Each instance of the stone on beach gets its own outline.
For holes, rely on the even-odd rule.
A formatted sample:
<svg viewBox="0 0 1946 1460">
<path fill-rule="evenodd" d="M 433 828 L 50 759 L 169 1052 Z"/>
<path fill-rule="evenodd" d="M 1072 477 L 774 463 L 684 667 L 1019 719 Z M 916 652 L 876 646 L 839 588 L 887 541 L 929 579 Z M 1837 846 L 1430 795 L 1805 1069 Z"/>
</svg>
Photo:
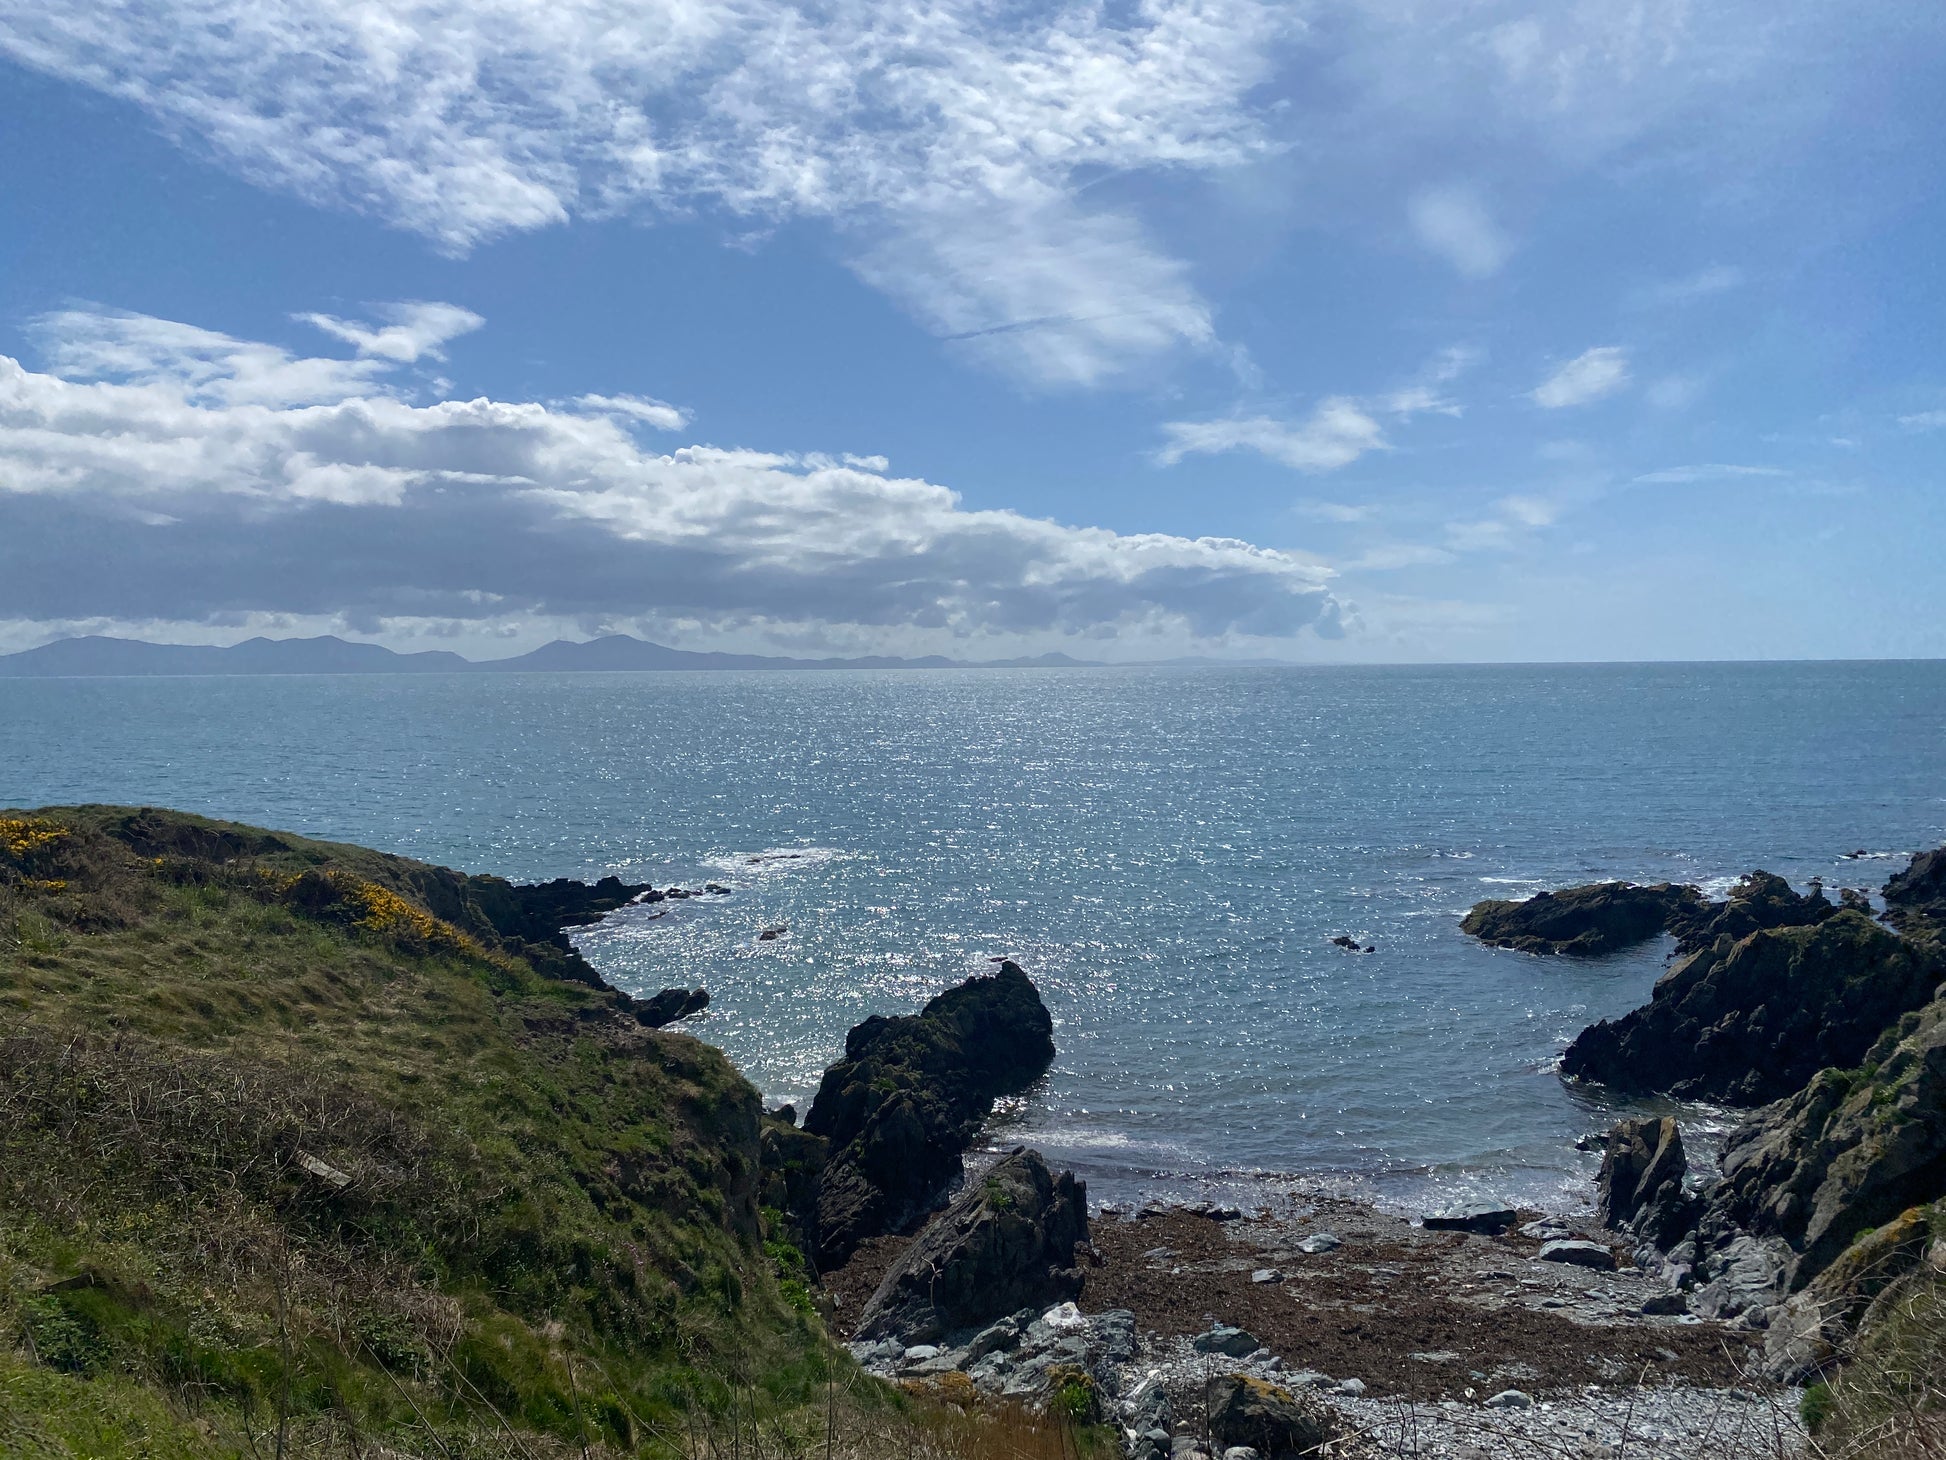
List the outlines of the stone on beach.
<svg viewBox="0 0 1946 1460">
<path fill-rule="evenodd" d="M 1538 1254 L 1539 1260 L 1574 1265 L 1598 1270 L 1613 1271 L 1619 1266 L 1611 1249 L 1599 1243 L 1577 1239 L 1557 1239 L 1543 1244 Z"/>
<path fill-rule="evenodd" d="M 1209 1388 L 1208 1427 L 1211 1437 L 1225 1448 L 1248 1447 L 1269 1460 L 1315 1454 L 1332 1438 L 1334 1427 L 1328 1410 L 1320 1402 L 1257 1378 L 1239 1374 L 1220 1377 Z"/>
<path fill-rule="evenodd" d="M 1209 1330 L 1194 1339 L 1194 1348 L 1199 1352 L 1238 1358 L 1247 1357 L 1261 1347 L 1259 1340 L 1247 1332 L 1234 1326 L 1216 1323 Z"/>
<path fill-rule="evenodd" d="M 1486 1235 L 1496 1235 L 1512 1227 L 1519 1216 L 1514 1209 L 1493 1203 L 1473 1202 L 1450 1207 L 1439 1213 L 1428 1214 L 1422 1219 L 1426 1229 L 1463 1231 Z"/>
</svg>

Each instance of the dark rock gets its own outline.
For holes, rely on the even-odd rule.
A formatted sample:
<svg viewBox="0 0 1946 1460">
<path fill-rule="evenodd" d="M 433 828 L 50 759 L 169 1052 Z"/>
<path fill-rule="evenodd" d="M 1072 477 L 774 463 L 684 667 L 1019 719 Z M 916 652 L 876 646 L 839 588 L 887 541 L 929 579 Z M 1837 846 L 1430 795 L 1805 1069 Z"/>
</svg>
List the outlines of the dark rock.
<svg viewBox="0 0 1946 1460">
<path fill-rule="evenodd" d="M 1909 936 L 1946 934 L 1946 846 L 1915 855 L 1906 869 L 1894 875 L 1885 885 L 1883 892 L 1886 907 L 1885 920 Z"/>
<path fill-rule="evenodd" d="M 763 1117 L 759 1132 L 760 1204 L 786 1214 L 792 1229 L 791 1235 L 799 1249 L 814 1258 L 818 1250 L 816 1231 L 818 1193 L 829 1150 L 826 1140 L 798 1127 L 786 1106 Z"/>
<path fill-rule="evenodd" d="M 1727 935 L 1677 962 L 1656 984 L 1650 1003 L 1616 1021 L 1602 1021 L 1579 1035 L 1563 1055 L 1562 1072 L 1572 1077 L 1596 1080 L 1626 1095 L 1666 1094 L 1749 1106 L 1775 1100 L 1798 1090 L 1821 1068 L 1856 1065 L 1887 1024 L 1929 1000 L 1942 968 L 1931 950 L 1897 937 L 1855 910 L 1833 910 L 1813 924 L 1759 929 L 1732 942 Z"/>
<path fill-rule="evenodd" d="M 1592 956 L 1613 952 L 1648 940 L 1670 929 L 1676 921 L 1698 915 L 1708 905 L 1696 887 L 1664 883 L 1646 887 L 1624 882 L 1607 882 L 1541 893 L 1524 901 L 1489 900 L 1476 904 L 1461 922 L 1462 930 L 1490 945 L 1534 953 Z"/>
<path fill-rule="evenodd" d="M 1576 1239 L 1557 1239 L 1543 1244 L 1538 1254 L 1539 1260 L 1573 1265 L 1606 1271 L 1615 1270 L 1618 1264 L 1612 1250 L 1600 1243 Z"/>
<path fill-rule="evenodd" d="M 1761 930 L 1816 925 L 1837 910 L 1824 895 L 1821 882 L 1813 881 L 1807 894 L 1797 894 L 1783 878 L 1758 869 L 1740 880 L 1723 903 L 1706 903 L 1675 918 L 1670 929 L 1677 936 L 1676 956 L 1681 957 L 1727 940 L 1733 943 Z"/>
<path fill-rule="evenodd" d="M 1790 1291 L 1803 1289 L 1863 1235 L 1898 1218 L 1905 1210 L 1946 1197 L 1946 996 L 1899 1018 L 1855 1069 L 1825 1069 L 1802 1090 L 1729 1136 L 1721 1160 L 1723 1178 L 1709 1193 L 1699 1229 L 1700 1271 L 1707 1278 L 1719 1250 L 1745 1236 L 1781 1243 Z"/>
<path fill-rule="evenodd" d="M 1329 1408 L 1308 1394 L 1301 1397 L 1291 1391 L 1250 1376 L 1235 1374 L 1216 1379 L 1209 1389 L 1207 1427 L 1212 1438 L 1221 1447 L 1248 1446 L 1267 1460 L 1292 1460 L 1296 1456 L 1315 1455 L 1334 1437 Z"/>
<path fill-rule="evenodd" d="M 886 1276 L 860 1315 L 859 1338 L 932 1336 L 986 1324 L 1022 1308 L 1042 1308 L 1078 1297 L 1084 1282 L 1075 1262 L 1075 1247 L 1088 1237 L 1085 1186 L 1068 1173 L 1053 1175 L 1038 1152 L 1023 1150 L 1010 1154 L 972 1184 L 927 1225 Z"/>
<path fill-rule="evenodd" d="M 1623 1119 L 1609 1133 L 1598 1181 L 1597 1218 L 1613 1230 L 1636 1233 L 1665 1251 L 1694 1228 L 1698 1202 L 1684 1191 L 1687 1162 L 1680 1130 L 1672 1118 Z"/>
<path fill-rule="evenodd" d="M 764 928 L 757 935 L 757 941 L 773 941 L 788 934 L 789 930 L 787 926 L 780 925 Z"/>
<path fill-rule="evenodd" d="M 1639 1310 L 1644 1316 L 1676 1316 L 1686 1314 L 1689 1310 L 1688 1297 L 1683 1291 L 1672 1290 L 1652 1295 L 1641 1304 Z"/>
<path fill-rule="evenodd" d="M 1514 1209 L 1491 1203 L 1469 1203 L 1449 1208 L 1439 1213 L 1426 1215 L 1423 1219 L 1424 1227 L 1431 1230 L 1450 1230 L 1471 1232 L 1486 1235 L 1496 1235 L 1509 1229 L 1517 1222 L 1518 1214 Z"/>
<path fill-rule="evenodd" d="M 673 988 L 663 990 L 649 999 L 636 1001 L 634 1005 L 635 1018 L 649 1028 L 659 1028 L 688 1017 L 708 1007 L 711 998 L 706 990 Z"/>
<path fill-rule="evenodd" d="M 1245 1357 L 1257 1351 L 1262 1345 L 1255 1336 L 1238 1327 L 1218 1323 L 1192 1341 L 1196 1352 L 1239 1358 Z"/>
<path fill-rule="evenodd" d="M 936 1206 L 963 1170 L 962 1155 L 1001 1094 L 1020 1092 L 1046 1071 L 1054 1056 L 1050 1017 L 1032 983 L 1018 966 L 1008 961 L 993 975 L 976 976 L 936 997 L 917 1016 L 872 1017 L 849 1031 L 844 1058 L 827 1069 L 803 1128 L 830 1141 L 830 1154 L 818 1200 L 819 1259 L 826 1268 L 838 1265 L 867 1237 L 906 1229 Z"/>
</svg>

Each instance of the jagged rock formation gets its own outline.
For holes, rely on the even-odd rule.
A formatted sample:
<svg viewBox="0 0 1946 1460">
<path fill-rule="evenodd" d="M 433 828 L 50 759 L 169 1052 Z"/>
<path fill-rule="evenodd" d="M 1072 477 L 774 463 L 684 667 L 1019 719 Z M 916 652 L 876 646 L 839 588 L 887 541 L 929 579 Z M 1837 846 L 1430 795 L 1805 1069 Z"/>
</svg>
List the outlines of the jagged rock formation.
<svg viewBox="0 0 1946 1460">
<path fill-rule="evenodd" d="M 1598 1180 L 1597 1218 L 1611 1229 L 1633 1233 L 1663 1249 L 1676 1243 L 1694 1227 L 1696 1202 L 1684 1189 L 1687 1161 L 1680 1131 L 1673 1117 L 1622 1120 L 1610 1131 Z"/>
<path fill-rule="evenodd" d="M 1825 1270 L 1862 1234 L 1946 1193 L 1946 997 L 1902 1018 L 1875 1046 L 1859 1069 L 1826 1069 L 1797 1094 L 1733 1135 L 1722 1154 L 1723 1180 L 1711 1193 L 1699 1230 L 1705 1251 L 1734 1232 L 1783 1242 L 1789 1288 L 1800 1289 Z"/>
<path fill-rule="evenodd" d="M 1625 1095 L 1665 1094 L 1744 1105 L 1759 1105 L 1792 1094 L 1823 1068 L 1856 1065 L 1887 1024 L 1929 1000 L 1940 975 L 1939 963 L 1926 950 L 1898 937 L 1854 909 L 1833 910 L 1807 925 L 1762 927 L 1736 939 L 1727 931 L 1673 966 L 1657 983 L 1650 1003 L 1616 1021 L 1603 1021 L 1581 1033 L 1563 1055 L 1562 1070 L 1569 1076 L 1598 1081 Z M 1734 927 L 1777 906 L 1732 904 Z"/>
<path fill-rule="evenodd" d="M 1915 855 L 1906 869 L 1890 878 L 1883 889 L 1886 921 L 1909 936 L 1938 936 L 1946 933 L 1946 847 Z"/>
<path fill-rule="evenodd" d="M 1666 931 L 1677 920 L 1698 915 L 1708 905 L 1695 886 L 1664 883 L 1646 887 L 1626 882 L 1607 882 L 1542 893 L 1523 901 L 1489 900 L 1476 904 L 1462 921 L 1462 930 L 1488 944 L 1531 953 L 1595 957 L 1644 942 Z"/>
<path fill-rule="evenodd" d="M 1084 1283 L 1075 1252 L 1088 1236 L 1085 1186 L 1068 1173 L 1054 1175 L 1038 1152 L 1022 1149 L 1008 1155 L 931 1220 L 885 1278 L 861 1314 L 856 1337 L 867 1341 L 896 1337 L 913 1344 L 933 1342 L 953 1331 L 981 1325 L 1025 1307 L 1037 1310 L 1079 1297 Z"/>
<path fill-rule="evenodd" d="M 1946 1203 L 1927 1208 L 1913 1206 L 1885 1225 L 1869 1231 L 1769 1316 L 1762 1363 L 1766 1375 L 1779 1383 L 1808 1382 L 1828 1369 L 1842 1354 L 1858 1331 L 1872 1322 L 1874 1306 L 1921 1266 L 1934 1242 L 1936 1230 L 1946 1230 Z"/>
<path fill-rule="evenodd" d="M 1026 973 L 1009 960 L 993 975 L 976 976 L 936 997 L 917 1016 L 872 1017 L 849 1031 L 844 1058 L 827 1069 L 803 1129 L 828 1141 L 829 1155 L 819 1182 L 815 1213 L 806 1221 L 820 1265 L 829 1268 L 844 1262 L 862 1239 L 907 1228 L 937 1205 L 963 1171 L 962 1156 L 1000 1095 L 1021 1091 L 1046 1071 L 1054 1056 L 1051 1018 Z"/>
</svg>

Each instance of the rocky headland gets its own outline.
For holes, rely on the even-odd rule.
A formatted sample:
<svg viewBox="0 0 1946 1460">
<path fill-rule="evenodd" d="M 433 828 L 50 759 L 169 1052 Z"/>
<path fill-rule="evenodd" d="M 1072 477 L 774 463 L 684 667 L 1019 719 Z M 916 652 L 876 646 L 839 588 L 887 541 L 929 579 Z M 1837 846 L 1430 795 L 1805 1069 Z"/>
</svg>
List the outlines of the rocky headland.
<svg viewBox="0 0 1946 1460">
<path fill-rule="evenodd" d="M 1718 1173 L 1689 1173 L 1675 1120 L 1623 1121 L 1606 1138 L 1598 1212 L 1611 1228 L 1636 1244 L 1628 1258 L 1639 1271 L 1662 1274 L 1670 1302 L 1700 1317 L 1764 1335 L 1762 1370 L 1779 1382 L 1811 1382 L 1837 1374 L 1891 1313 L 1934 1304 L 1946 1259 L 1946 853 L 1944 849 L 1918 854 L 1873 897 L 1847 888 L 1834 905 L 1817 884 L 1801 895 L 1770 874 L 1754 873 L 1717 904 L 1662 894 L 1675 911 L 1657 932 L 1676 935 L 1671 965 L 1641 1009 L 1583 1031 L 1563 1053 L 1562 1073 L 1629 1096 L 1661 1095 L 1751 1108 L 1724 1144 Z M 1483 904 L 1464 925 L 1510 947 L 1509 933 L 1541 952 L 1534 940 L 1558 921 L 1557 904 L 1618 909 L 1627 898 L 1572 889 L 1522 904 Z M 1641 917 L 1614 912 L 1610 938 L 1640 941 Z"/>
<path fill-rule="evenodd" d="M 0 1376 L 36 1443 L 89 1403 L 156 1454 L 232 1453 L 183 1436 L 222 1422 L 261 1437 L 266 1412 L 316 1433 L 348 1423 L 393 1454 L 530 1453 L 636 1453 L 754 1383 L 814 1415 L 849 1362 L 950 1412 L 1029 1413 L 1141 1460 L 1268 1460 L 1289 1455 L 1743 1457 L 1798 1445 L 1797 1386 L 1841 1376 L 1946 1270 L 1946 850 L 1916 857 L 1875 898 L 1752 875 L 1718 903 L 1680 885 L 1608 884 L 1475 908 L 1466 931 L 1508 950 L 1580 957 L 1672 936 L 1674 962 L 1643 1009 L 1578 1036 L 1563 1073 L 1624 1094 L 1710 1099 L 1748 1110 L 1715 1169 L 1693 1169 L 1678 1117 L 1624 1118 L 1605 1133 L 1592 1212 L 1548 1213 L 1489 1203 L 1411 1214 L 1306 1191 L 1248 1212 L 1207 1203 L 1090 1209 L 1085 1185 L 1029 1149 L 984 1147 L 995 1101 L 1030 1088 L 1056 1059 L 1051 1018 L 1025 968 L 1007 961 L 904 1013 L 854 1027 L 805 1114 L 762 1105 L 720 1053 L 668 1027 L 707 1006 L 703 989 L 630 998 L 582 961 L 565 932 L 631 905 L 724 893 L 602 880 L 521 886 L 355 848 L 149 809 L 81 807 L 0 816 L 0 1308 L 25 1339 Z M 673 1393 L 720 1396 L 673 1411 Z"/>
</svg>

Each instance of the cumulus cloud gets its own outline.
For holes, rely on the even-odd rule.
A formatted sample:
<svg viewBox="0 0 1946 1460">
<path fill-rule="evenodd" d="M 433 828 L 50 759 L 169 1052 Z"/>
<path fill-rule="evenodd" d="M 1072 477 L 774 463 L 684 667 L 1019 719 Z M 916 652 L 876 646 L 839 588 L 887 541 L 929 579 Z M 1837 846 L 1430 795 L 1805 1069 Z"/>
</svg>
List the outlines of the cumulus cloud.
<svg viewBox="0 0 1946 1460">
<path fill-rule="evenodd" d="M 374 326 L 319 313 L 298 314 L 295 318 L 353 346 L 359 355 L 410 364 L 424 357 L 443 359 L 442 345 L 459 336 L 481 328 L 485 322 L 480 315 L 454 304 L 435 302 L 407 302 L 382 306 L 380 312 L 390 323 Z"/>
<path fill-rule="evenodd" d="M 277 348 L 135 315 L 68 312 L 41 324 L 53 370 L 37 371 L 0 356 L 0 619 L 143 621 L 261 613 L 502 621 L 510 615 L 675 618 L 716 630 L 759 623 L 780 630 L 996 637 L 1136 634 L 1183 639 L 1341 632 L 1342 614 L 1316 565 L 1244 542 L 1069 526 L 1008 511 L 966 511 L 947 487 L 886 473 L 879 457 L 827 458 L 694 444 L 662 453 L 644 449 L 629 424 L 675 409 L 622 396 L 564 405 L 484 399 L 421 404 L 373 377 L 374 361 L 303 360 Z"/>
<path fill-rule="evenodd" d="M 1588 404 L 1611 395 L 1624 388 L 1631 378 L 1627 353 L 1619 347 L 1597 347 L 1589 350 L 1560 366 L 1530 393 L 1530 398 L 1545 409 L 1560 409 Z"/>
</svg>

